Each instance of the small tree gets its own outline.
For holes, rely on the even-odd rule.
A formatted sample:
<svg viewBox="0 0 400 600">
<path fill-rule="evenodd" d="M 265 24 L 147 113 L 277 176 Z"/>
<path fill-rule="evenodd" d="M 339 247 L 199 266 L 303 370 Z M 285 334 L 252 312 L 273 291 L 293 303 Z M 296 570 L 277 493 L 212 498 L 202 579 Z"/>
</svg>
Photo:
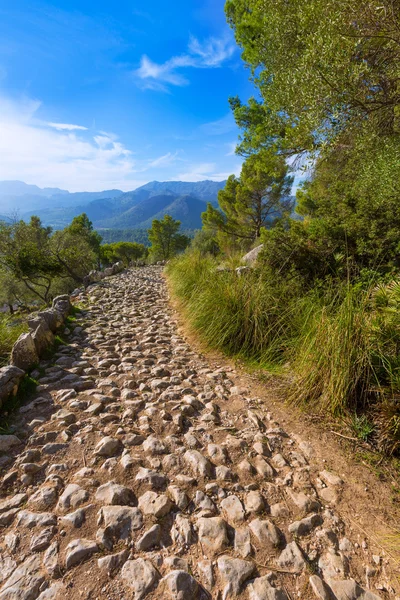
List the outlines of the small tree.
<svg viewBox="0 0 400 600">
<path fill-rule="evenodd" d="M 146 257 L 148 252 L 146 247 L 142 244 L 134 242 L 118 242 L 114 243 L 101 245 L 101 261 L 105 264 L 110 264 L 114 262 L 122 261 L 126 267 L 131 261 Z"/>
<path fill-rule="evenodd" d="M 179 251 L 183 251 L 190 243 L 190 239 L 185 235 L 178 233 L 181 224 L 180 221 L 176 221 L 169 215 L 165 215 L 161 221 L 157 219 L 153 220 L 151 229 L 148 230 L 149 238 L 151 245 L 150 251 L 151 255 L 154 260 L 167 260 L 176 255 Z"/>
<path fill-rule="evenodd" d="M 219 210 L 208 203 L 206 212 L 202 214 L 203 223 L 205 228 L 217 231 L 224 236 L 238 240 L 246 240 L 251 244 L 260 237 L 261 229 L 271 225 L 279 218 L 291 211 L 293 207 L 293 201 L 290 195 L 293 178 L 288 175 L 288 167 L 283 158 L 270 150 L 263 149 L 257 154 L 252 155 L 247 158 L 243 165 L 240 177 L 232 175 L 228 178 L 225 188 L 218 193 Z"/>
</svg>

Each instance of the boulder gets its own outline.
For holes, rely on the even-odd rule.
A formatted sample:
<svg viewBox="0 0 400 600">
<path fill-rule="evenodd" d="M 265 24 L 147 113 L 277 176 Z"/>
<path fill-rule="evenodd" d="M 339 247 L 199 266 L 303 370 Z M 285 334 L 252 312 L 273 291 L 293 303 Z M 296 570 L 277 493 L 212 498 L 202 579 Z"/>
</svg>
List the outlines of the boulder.
<svg viewBox="0 0 400 600">
<path fill-rule="evenodd" d="M 20 369 L 27 370 L 39 362 L 39 358 L 33 338 L 31 333 L 25 333 L 20 335 L 13 347 L 11 354 L 11 365 L 18 367 Z"/>
<path fill-rule="evenodd" d="M 241 261 L 247 264 L 248 265 L 253 266 L 256 262 L 260 253 L 265 245 L 261 244 L 252 250 L 242 257 Z"/>
<path fill-rule="evenodd" d="M 18 390 L 19 383 L 26 373 L 21 369 L 15 366 L 8 366 L 0 368 L 0 407 L 5 400 L 11 395 L 15 396 Z"/>
<path fill-rule="evenodd" d="M 45 310 L 38 313 L 38 317 L 45 320 L 49 328 L 53 333 L 63 324 L 64 318 L 62 313 L 52 308 L 50 308 Z"/>
<path fill-rule="evenodd" d="M 42 317 L 37 317 L 29 320 L 28 323 L 32 332 L 32 336 L 36 349 L 37 353 L 39 357 L 50 347 L 54 344 L 54 335 L 51 330 L 46 320 Z"/>
<path fill-rule="evenodd" d="M 63 315 L 64 318 L 66 318 L 70 311 L 71 307 L 70 299 L 69 295 L 64 294 L 66 295 L 61 295 L 57 297 L 53 300 L 52 307 Z"/>
</svg>

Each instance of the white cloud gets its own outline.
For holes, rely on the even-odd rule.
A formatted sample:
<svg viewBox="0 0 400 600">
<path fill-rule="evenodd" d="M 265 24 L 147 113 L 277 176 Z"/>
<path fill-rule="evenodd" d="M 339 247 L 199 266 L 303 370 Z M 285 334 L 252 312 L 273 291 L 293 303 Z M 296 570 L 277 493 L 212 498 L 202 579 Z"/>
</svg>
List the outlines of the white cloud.
<svg viewBox="0 0 400 600">
<path fill-rule="evenodd" d="M 68 131 L 79 130 L 86 131 L 89 129 L 86 127 L 82 126 L 73 124 L 55 123 L 51 122 L 47 122 L 48 126 L 60 131 Z"/>
<path fill-rule="evenodd" d="M 234 166 L 233 170 L 226 172 L 220 172 L 216 171 L 217 165 L 214 163 L 201 163 L 190 165 L 187 171 L 177 175 L 176 179 L 183 181 L 195 182 L 198 181 L 207 180 L 222 181 L 228 178 L 230 174 L 240 175 L 241 167 L 240 163 Z"/>
<path fill-rule="evenodd" d="M 171 151 L 164 155 L 152 160 L 148 163 L 148 168 L 165 167 L 169 166 L 175 163 L 178 158 L 179 152 L 177 151 L 173 153 Z"/>
<path fill-rule="evenodd" d="M 113 136 L 106 134 L 93 135 L 86 130 L 47 127 L 47 122 L 37 119 L 37 112 L 41 105 L 40 101 L 24 98 L 16 101 L 0 95 L 0 179 L 19 179 L 42 186 L 57 186 L 71 191 L 98 190 L 113 187 L 119 187 L 125 190 L 132 189 L 146 182 L 135 178 L 136 164 L 129 150 Z"/>
<path fill-rule="evenodd" d="M 162 91 L 168 91 L 168 85 L 177 86 L 184 86 L 189 84 L 189 80 L 183 75 L 177 71 L 180 69 L 189 67 L 194 68 L 215 68 L 219 67 L 235 53 L 235 45 L 228 37 L 218 38 L 210 38 L 201 43 L 197 38 L 191 36 L 188 46 L 187 53 L 172 57 L 164 63 L 160 64 L 154 62 L 146 55 L 142 55 L 140 66 L 134 73 L 138 78 L 144 88 Z"/>
</svg>

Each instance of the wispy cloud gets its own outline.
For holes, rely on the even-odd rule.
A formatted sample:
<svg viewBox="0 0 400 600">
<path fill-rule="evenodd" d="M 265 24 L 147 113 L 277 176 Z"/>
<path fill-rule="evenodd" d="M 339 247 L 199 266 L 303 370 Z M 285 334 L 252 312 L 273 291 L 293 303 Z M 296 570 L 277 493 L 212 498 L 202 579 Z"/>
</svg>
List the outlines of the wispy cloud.
<svg viewBox="0 0 400 600">
<path fill-rule="evenodd" d="M 117 140 L 115 136 L 93 133 L 79 126 L 57 127 L 48 126 L 48 122 L 37 118 L 41 102 L 27 98 L 15 100 L 0 95 L 0 179 L 21 179 L 42 186 L 55 186 L 75 191 L 85 189 L 89 191 L 115 187 L 126 189 L 132 189 L 145 182 L 136 180 L 137 167 L 130 150 Z"/>
<path fill-rule="evenodd" d="M 214 136 L 223 135 L 231 132 L 235 130 L 236 126 L 234 118 L 231 112 L 228 112 L 225 116 L 218 120 L 203 124 L 199 128 L 202 133 L 210 136 Z"/>
<path fill-rule="evenodd" d="M 234 156 L 236 153 L 236 148 L 238 143 L 239 142 L 236 141 L 226 144 L 228 151 L 226 154 L 226 156 Z"/>
<path fill-rule="evenodd" d="M 236 46 L 231 39 L 227 37 L 219 38 L 209 38 L 201 42 L 196 38 L 191 35 L 187 50 L 184 54 L 172 57 L 165 62 L 160 64 L 152 61 L 147 55 L 142 55 L 140 66 L 134 73 L 144 88 L 162 91 L 168 91 L 170 86 L 184 86 L 189 84 L 189 80 L 179 70 L 186 68 L 218 68 L 234 54 Z"/>
<path fill-rule="evenodd" d="M 150 161 L 147 166 L 149 168 L 166 167 L 171 165 L 175 163 L 178 158 L 179 154 L 179 151 L 173 152 L 175 153 L 169 152 L 164 155 Z"/>
<path fill-rule="evenodd" d="M 72 124 L 59 123 L 47 122 L 48 126 L 60 131 L 67 131 L 80 130 L 84 131 L 88 130 L 88 128 L 83 126 Z"/>
</svg>

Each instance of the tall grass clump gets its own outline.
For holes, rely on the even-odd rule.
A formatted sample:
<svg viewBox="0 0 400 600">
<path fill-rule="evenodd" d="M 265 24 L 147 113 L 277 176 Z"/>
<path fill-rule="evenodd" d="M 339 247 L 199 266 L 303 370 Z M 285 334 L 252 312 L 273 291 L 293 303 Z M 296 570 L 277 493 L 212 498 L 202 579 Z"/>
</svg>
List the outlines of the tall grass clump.
<svg viewBox="0 0 400 600">
<path fill-rule="evenodd" d="M 12 347 L 21 334 L 28 331 L 27 324 L 16 320 L 16 318 L 8 315 L 0 315 L 0 366 L 4 366 L 8 363 Z"/>
</svg>

